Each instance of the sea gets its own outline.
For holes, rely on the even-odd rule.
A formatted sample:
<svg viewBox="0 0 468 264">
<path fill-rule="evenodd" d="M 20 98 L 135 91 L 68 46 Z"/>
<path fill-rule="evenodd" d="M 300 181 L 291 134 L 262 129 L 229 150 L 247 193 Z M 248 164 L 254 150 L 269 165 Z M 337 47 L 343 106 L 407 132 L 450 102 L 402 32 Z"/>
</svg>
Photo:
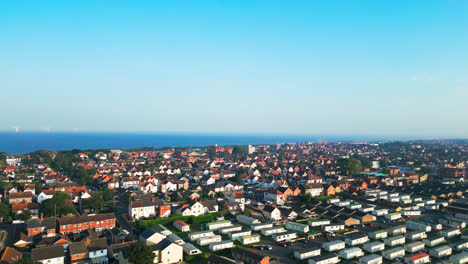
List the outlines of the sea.
<svg viewBox="0 0 468 264">
<path fill-rule="evenodd" d="M 116 148 L 125 149 L 129 149 L 145 147 L 154 147 L 158 148 L 165 147 L 197 146 L 224 145 L 270 144 L 285 143 L 296 143 L 325 141 L 330 142 L 336 142 L 341 141 L 345 142 L 366 140 L 367 141 L 385 140 L 387 138 L 369 136 L 347 135 L 275 135 L 269 134 L 265 135 L 257 134 L 215 134 L 149 133 L 102 133 L 42 132 L 0 132 L 0 152 L 5 152 L 11 154 L 22 154 L 40 150 L 102 149 L 111 149 Z"/>
</svg>

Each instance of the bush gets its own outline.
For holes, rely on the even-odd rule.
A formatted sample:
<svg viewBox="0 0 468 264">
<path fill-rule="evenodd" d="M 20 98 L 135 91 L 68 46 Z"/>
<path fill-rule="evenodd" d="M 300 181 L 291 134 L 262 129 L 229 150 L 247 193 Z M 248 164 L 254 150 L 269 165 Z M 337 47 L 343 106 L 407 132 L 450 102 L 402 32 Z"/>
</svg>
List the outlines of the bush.
<svg viewBox="0 0 468 264">
<path fill-rule="evenodd" d="M 136 226 L 141 229 L 147 229 L 152 227 L 156 225 L 157 224 L 165 225 L 174 221 L 178 220 L 183 221 L 190 224 L 200 224 L 209 222 L 214 221 L 217 217 L 221 216 L 219 212 L 216 212 L 195 217 L 196 216 L 173 216 L 165 218 L 160 218 L 144 220 L 140 220 L 136 222 Z"/>
</svg>

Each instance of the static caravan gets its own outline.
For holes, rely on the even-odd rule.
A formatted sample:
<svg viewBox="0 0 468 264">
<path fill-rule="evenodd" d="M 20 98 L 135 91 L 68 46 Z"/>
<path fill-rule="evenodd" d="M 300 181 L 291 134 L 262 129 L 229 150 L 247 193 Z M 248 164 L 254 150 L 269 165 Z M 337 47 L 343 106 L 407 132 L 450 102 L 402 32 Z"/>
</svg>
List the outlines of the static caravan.
<svg viewBox="0 0 468 264">
<path fill-rule="evenodd" d="M 240 240 L 241 244 L 245 245 L 260 242 L 260 235 L 256 234 L 252 234 L 254 235 L 249 235 L 241 237 Z"/>
<path fill-rule="evenodd" d="M 375 254 L 370 254 L 372 255 L 365 256 L 360 258 L 359 261 L 360 264 L 382 264 L 383 262 L 383 257 Z"/>
<path fill-rule="evenodd" d="M 310 220 L 308 221 L 308 225 L 312 227 L 317 227 L 321 226 L 328 225 L 332 222 L 331 221 L 327 219 L 321 219 L 319 220 Z"/>
<path fill-rule="evenodd" d="M 323 229 L 321 230 L 333 232 L 336 231 L 343 230 L 345 229 L 345 225 L 343 224 L 330 224 L 332 225 L 327 225 L 320 227 Z"/>
<path fill-rule="evenodd" d="M 309 226 L 304 224 L 293 222 L 288 221 L 285 226 L 286 229 L 292 230 L 305 233 L 309 232 Z"/>
<path fill-rule="evenodd" d="M 463 240 L 458 240 L 454 242 L 453 241 L 452 247 L 455 251 L 456 250 L 460 251 L 468 248 L 468 240 L 462 239 Z"/>
<path fill-rule="evenodd" d="M 240 225 L 234 225 L 232 226 L 218 229 L 218 234 L 222 234 L 221 235 L 227 234 L 233 232 L 241 231 L 244 228 Z"/>
<path fill-rule="evenodd" d="M 274 234 L 286 232 L 286 230 L 281 226 L 277 226 L 270 228 L 261 230 L 262 235 L 266 236 L 270 236 Z"/>
<path fill-rule="evenodd" d="M 322 248 L 327 251 L 330 252 L 337 251 L 341 250 L 345 248 L 345 242 L 341 240 L 335 240 L 333 241 L 327 242 L 322 244 Z"/>
<path fill-rule="evenodd" d="M 183 245 L 185 242 L 180 237 L 175 234 L 170 234 L 166 236 L 166 240 L 167 239 L 171 242 L 179 245 Z"/>
<path fill-rule="evenodd" d="M 406 252 L 413 253 L 417 252 L 424 249 L 425 245 L 424 243 L 420 241 L 416 241 L 405 245 L 404 248 Z"/>
<path fill-rule="evenodd" d="M 369 238 L 367 234 L 361 233 L 355 233 L 345 237 L 345 243 L 348 245 L 353 246 L 366 243 L 369 241 Z"/>
<path fill-rule="evenodd" d="M 308 264 L 333 264 L 341 262 L 339 256 L 333 253 L 330 253 L 322 255 L 313 257 L 308 260 Z"/>
<path fill-rule="evenodd" d="M 388 209 L 379 209 L 372 211 L 372 213 L 371 214 L 375 216 L 383 216 L 388 214 Z"/>
<path fill-rule="evenodd" d="M 335 204 L 341 201 L 340 200 L 339 198 L 331 198 L 327 200 L 327 203 L 330 204 Z"/>
<path fill-rule="evenodd" d="M 181 246 L 183 247 L 183 251 L 188 255 L 197 255 L 202 253 L 201 250 L 200 250 L 193 245 L 194 244 L 189 243 L 185 243 Z"/>
<path fill-rule="evenodd" d="M 354 202 L 356 203 L 351 203 L 345 207 L 349 208 L 347 209 L 352 209 L 352 210 L 361 208 L 363 206 L 359 203 Z"/>
<path fill-rule="evenodd" d="M 418 222 L 410 221 L 406 221 L 405 226 L 406 224 L 407 229 L 416 230 L 414 231 L 419 231 L 430 232 L 432 230 L 431 226 Z"/>
<path fill-rule="evenodd" d="M 250 227 L 252 231 L 259 231 L 265 229 L 271 228 L 273 227 L 273 223 L 261 223 L 259 224 L 252 224 Z"/>
<path fill-rule="evenodd" d="M 385 218 L 391 221 L 397 220 L 401 218 L 401 213 L 395 212 L 393 213 L 392 213 L 385 215 Z"/>
<path fill-rule="evenodd" d="M 404 216 L 419 216 L 421 215 L 421 211 L 419 210 L 403 210 L 401 211 Z"/>
<path fill-rule="evenodd" d="M 386 238 L 387 236 L 387 231 L 385 230 L 379 230 L 369 233 L 369 237 L 375 240 L 382 239 Z"/>
<path fill-rule="evenodd" d="M 364 250 L 370 253 L 374 253 L 376 252 L 383 251 L 385 248 L 385 244 L 381 242 L 377 241 L 373 241 L 375 242 L 366 243 L 363 248 L 364 248 Z"/>
<path fill-rule="evenodd" d="M 466 227 L 466 220 L 461 219 L 453 217 L 448 217 L 444 218 L 439 218 L 439 223 L 445 226 L 451 227 L 454 228 L 462 228 L 462 229 Z"/>
<path fill-rule="evenodd" d="M 197 240 L 197 244 L 201 246 L 205 246 L 215 242 L 220 242 L 222 239 L 220 235 L 213 235 L 215 236 L 207 237 L 202 237 Z"/>
<path fill-rule="evenodd" d="M 387 229 L 388 234 L 389 236 L 393 236 L 402 235 L 406 233 L 406 226 L 404 225 L 398 225 L 400 226 L 391 227 Z"/>
<path fill-rule="evenodd" d="M 252 231 L 250 230 L 242 230 L 240 231 L 229 233 L 229 239 L 232 240 L 240 240 L 241 237 L 251 235 L 252 233 Z"/>
<path fill-rule="evenodd" d="M 464 264 L 468 263 L 468 252 L 463 252 L 461 253 L 456 255 L 452 255 L 448 260 L 455 264 Z"/>
<path fill-rule="evenodd" d="M 339 251 L 338 255 L 343 258 L 348 260 L 351 259 L 360 257 L 364 255 L 364 253 L 361 248 L 357 247 L 352 247 L 350 248 L 344 249 L 340 251 Z"/>
<path fill-rule="evenodd" d="M 229 227 L 233 226 L 230 220 L 222 220 L 224 221 L 219 221 L 215 222 L 207 223 L 204 225 L 204 229 L 207 230 L 217 230 L 221 228 Z"/>
<path fill-rule="evenodd" d="M 433 247 L 443 243 L 445 243 L 445 238 L 441 236 L 433 236 L 435 237 L 430 237 L 423 240 L 426 246 Z"/>
<path fill-rule="evenodd" d="M 440 246 L 433 248 L 429 251 L 430 256 L 437 258 L 440 258 L 452 255 L 452 248 L 446 245 L 441 245 L 443 246 Z"/>
<path fill-rule="evenodd" d="M 344 207 L 349 205 L 350 203 L 350 201 L 346 200 L 348 201 L 341 201 L 335 204 L 338 205 L 340 207 Z"/>
<path fill-rule="evenodd" d="M 201 231 L 197 232 L 193 232 L 188 234 L 188 237 L 190 241 L 194 241 L 200 238 L 206 237 L 210 237 L 214 236 L 214 232 L 212 231 Z"/>
<path fill-rule="evenodd" d="M 382 256 L 386 259 L 391 260 L 395 259 L 399 257 L 403 257 L 405 256 L 405 252 L 404 248 L 400 247 L 397 247 L 393 248 L 385 250 L 382 252 Z"/>
<path fill-rule="evenodd" d="M 409 264 L 416 264 L 429 263 L 431 262 L 430 257 L 427 253 L 419 253 L 405 258 L 405 262 Z"/>
<path fill-rule="evenodd" d="M 190 232 L 190 226 L 182 221 L 178 220 L 176 220 L 173 222 L 173 226 L 177 229 L 182 232 Z"/>
<path fill-rule="evenodd" d="M 452 229 L 447 229 L 439 231 L 439 235 L 444 237 L 448 239 L 454 237 L 461 235 L 461 230 L 457 228 L 450 228 Z"/>
<path fill-rule="evenodd" d="M 212 252 L 229 248 L 233 248 L 234 246 L 234 245 L 233 241 L 229 240 L 223 240 L 225 241 L 216 242 L 209 244 L 209 250 Z"/>
<path fill-rule="evenodd" d="M 412 241 L 421 240 L 427 238 L 427 236 L 426 232 L 422 231 L 414 231 L 407 233 L 405 236 L 408 241 Z"/>
<path fill-rule="evenodd" d="M 371 206 L 364 206 L 360 208 L 359 207 L 359 211 L 364 212 L 362 213 L 366 213 L 374 211 L 375 207 Z"/>
<path fill-rule="evenodd" d="M 317 256 L 319 256 L 321 253 L 321 248 L 317 247 L 311 247 L 313 248 L 308 248 L 294 251 L 294 257 L 297 259 L 302 260 Z"/>
<path fill-rule="evenodd" d="M 272 240 L 276 242 L 289 241 L 297 238 L 297 233 L 292 231 L 285 231 L 287 232 L 273 234 L 272 236 Z"/>
<path fill-rule="evenodd" d="M 238 215 L 236 218 L 238 222 L 244 224 L 248 225 L 257 224 L 261 223 L 258 219 L 251 217 L 243 215 Z"/>
<path fill-rule="evenodd" d="M 389 237 L 383 240 L 386 245 L 392 247 L 399 245 L 401 245 L 405 243 L 405 237 L 401 235 L 397 236 L 391 237 Z"/>
</svg>

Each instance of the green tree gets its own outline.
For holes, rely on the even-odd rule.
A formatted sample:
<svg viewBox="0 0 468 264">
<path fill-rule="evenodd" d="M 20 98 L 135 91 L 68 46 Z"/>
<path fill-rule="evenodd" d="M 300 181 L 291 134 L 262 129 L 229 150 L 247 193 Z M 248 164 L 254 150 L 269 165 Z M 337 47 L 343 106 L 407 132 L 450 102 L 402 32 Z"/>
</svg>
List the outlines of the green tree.
<svg viewBox="0 0 468 264">
<path fill-rule="evenodd" d="M 8 204 L 6 204 L 2 203 L 1 205 L 0 203 L 0 217 L 3 218 L 8 217 L 10 214 L 10 208 Z"/>
<path fill-rule="evenodd" d="M 245 156 L 245 152 L 243 148 L 240 146 L 234 146 L 233 150 L 232 151 L 232 155 L 237 156 Z"/>
<path fill-rule="evenodd" d="M 128 204 L 131 202 L 131 197 L 130 193 L 125 193 L 122 197 L 122 199 L 123 203 Z"/>
<path fill-rule="evenodd" d="M 128 252 L 128 258 L 129 262 L 136 264 L 152 264 L 154 260 L 155 256 L 151 248 L 139 242 L 136 242 L 131 244 Z"/>
<path fill-rule="evenodd" d="M 388 165 L 388 163 L 386 159 L 380 159 L 379 162 L 380 167 L 383 168 L 387 167 Z"/>
<path fill-rule="evenodd" d="M 20 219 L 25 222 L 29 220 L 30 218 L 31 220 L 32 215 L 31 211 L 27 209 L 23 210 L 19 215 L 19 219 Z"/>
<path fill-rule="evenodd" d="M 360 161 L 356 159 L 352 158 L 340 158 L 342 159 L 338 159 L 337 163 L 340 168 L 342 174 L 349 175 L 354 175 L 358 173 L 362 172 L 362 166 Z"/>
<path fill-rule="evenodd" d="M 36 194 L 40 194 L 42 192 L 43 188 L 43 184 L 40 182 L 35 182 L 35 192 Z"/>
<path fill-rule="evenodd" d="M 103 199 L 99 197 L 96 196 L 89 199 L 87 205 L 88 208 L 94 211 L 101 210 L 105 205 L 105 203 Z"/>
<path fill-rule="evenodd" d="M 114 196 L 114 191 L 111 189 L 104 189 L 102 192 L 102 198 L 104 201 L 108 201 L 112 199 Z"/>
<path fill-rule="evenodd" d="M 236 174 L 234 178 L 234 182 L 238 183 L 236 184 L 241 184 L 243 183 L 243 179 L 241 174 L 237 173 L 239 174 Z"/>
<path fill-rule="evenodd" d="M 70 214 L 76 214 L 77 212 L 76 208 L 74 205 L 70 205 L 66 204 L 66 200 L 71 200 L 71 195 L 67 193 L 59 191 L 55 191 L 51 199 L 48 199 L 43 202 L 43 211 L 46 216 L 58 216 Z"/>
</svg>

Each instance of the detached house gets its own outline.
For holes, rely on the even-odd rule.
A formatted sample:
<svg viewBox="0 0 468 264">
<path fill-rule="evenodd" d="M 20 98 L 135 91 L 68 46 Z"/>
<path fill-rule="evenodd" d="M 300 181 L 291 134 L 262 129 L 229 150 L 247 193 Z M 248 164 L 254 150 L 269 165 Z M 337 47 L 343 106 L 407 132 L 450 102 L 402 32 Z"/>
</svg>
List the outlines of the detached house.
<svg viewBox="0 0 468 264">
<path fill-rule="evenodd" d="M 142 200 L 144 201 L 139 201 L 131 202 L 129 205 L 129 216 L 134 219 L 147 218 L 152 217 L 156 215 L 155 206 L 155 205 L 152 201 L 146 200 Z"/>
</svg>

